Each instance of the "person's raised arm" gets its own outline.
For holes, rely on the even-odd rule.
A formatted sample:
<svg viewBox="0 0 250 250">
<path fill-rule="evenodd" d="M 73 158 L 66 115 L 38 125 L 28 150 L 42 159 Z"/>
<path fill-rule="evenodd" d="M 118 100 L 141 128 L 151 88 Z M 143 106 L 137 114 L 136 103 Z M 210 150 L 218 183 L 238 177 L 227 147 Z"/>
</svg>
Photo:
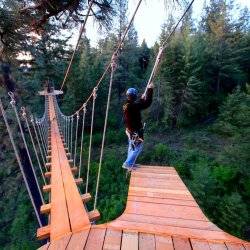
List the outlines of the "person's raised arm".
<svg viewBox="0 0 250 250">
<path fill-rule="evenodd" d="M 139 101 L 139 105 L 140 109 L 145 109 L 149 107 L 151 105 L 153 96 L 153 92 L 154 84 L 152 83 L 151 82 L 148 86 L 145 96 L 143 95 Z"/>
</svg>

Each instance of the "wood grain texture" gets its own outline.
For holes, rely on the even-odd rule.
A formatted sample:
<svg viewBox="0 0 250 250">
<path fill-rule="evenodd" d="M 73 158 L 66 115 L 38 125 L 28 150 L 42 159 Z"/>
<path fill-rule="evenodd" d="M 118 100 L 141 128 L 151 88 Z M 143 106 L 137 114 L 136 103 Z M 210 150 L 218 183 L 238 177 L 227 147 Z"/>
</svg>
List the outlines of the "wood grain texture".
<svg viewBox="0 0 250 250">
<path fill-rule="evenodd" d="M 123 232 L 122 239 L 122 241 L 121 250 L 138 250 L 139 245 L 138 240 L 138 233 L 134 232 Z"/>
<path fill-rule="evenodd" d="M 190 240 L 192 247 L 192 249 L 195 250 L 210 250 L 210 248 L 208 242 L 194 239 L 192 239 Z"/>
<path fill-rule="evenodd" d="M 70 240 L 71 236 L 71 234 L 70 234 L 66 236 L 64 236 L 64 237 L 57 240 L 55 240 L 52 242 L 51 243 L 48 249 L 49 250 L 65 250 Z"/>
<path fill-rule="evenodd" d="M 78 233 L 73 234 L 68 245 L 66 249 L 69 250 L 80 250 L 84 249 L 84 248 L 86 244 L 89 233 L 89 229 L 86 230 Z"/>
<path fill-rule="evenodd" d="M 103 245 L 106 231 L 106 229 L 102 228 L 91 228 L 88 238 L 85 248 L 85 250 L 102 250 Z"/>
<path fill-rule="evenodd" d="M 51 126 L 50 133 L 51 142 L 50 151 L 50 171 L 51 183 L 47 186 L 51 193 L 51 201 L 49 205 L 42 206 L 41 210 L 44 214 L 50 212 L 50 239 L 52 243 L 56 240 L 61 239 L 73 232 L 78 232 L 90 225 L 89 218 L 82 201 L 82 198 L 79 192 L 74 178 L 72 174 L 72 170 L 69 163 L 60 134 L 55 112 L 52 96 L 49 96 L 49 105 L 50 109 L 49 116 Z"/>
<path fill-rule="evenodd" d="M 174 235 L 173 239 L 174 247 L 175 250 L 192 250 L 190 243 L 188 238 L 184 238 L 176 237 Z"/>
<path fill-rule="evenodd" d="M 158 250 L 174 250 L 173 242 L 171 237 L 169 236 L 164 236 L 166 237 L 157 235 L 155 237 L 155 249 Z"/>
<path fill-rule="evenodd" d="M 139 233 L 139 250 L 154 250 L 155 248 L 155 236 L 153 234 Z"/>
<path fill-rule="evenodd" d="M 61 152 L 59 151 L 58 144 L 59 139 L 57 138 L 60 136 L 54 108 L 54 104 L 51 95 L 49 98 L 50 114 L 49 112 L 51 127 L 51 151 L 52 149 L 51 158 L 51 201 L 51 228 L 50 237 L 51 241 L 58 239 L 67 235 L 71 232 L 70 225 L 68 217 L 68 212 L 65 194 L 64 191 L 64 185 L 62 176 L 61 167 L 60 156 Z"/>
<path fill-rule="evenodd" d="M 191 200 L 176 199 L 166 198 L 151 197 L 143 196 L 129 196 L 128 199 L 128 201 L 133 201 L 157 204 L 163 204 L 174 205 L 185 206 L 198 207 L 198 205 L 195 201 Z"/>
<path fill-rule="evenodd" d="M 118 219 L 124 221 L 128 221 L 142 223 L 147 222 L 148 224 L 161 225 L 180 227 L 187 228 L 200 229 L 204 230 L 221 231 L 215 225 L 210 222 L 206 221 L 192 220 L 179 218 L 163 217 L 158 216 L 150 215 L 133 214 L 125 213 Z"/>
<path fill-rule="evenodd" d="M 225 243 L 228 250 L 245 250 L 244 246 L 242 244 L 230 243 Z"/>
<path fill-rule="evenodd" d="M 121 242 L 122 232 L 121 230 L 117 230 L 107 229 L 104 243 L 103 248 L 103 250 L 120 250 L 121 246 Z"/>
<path fill-rule="evenodd" d="M 225 244 L 223 243 L 209 243 L 210 249 L 213 250 L 227 250 L 227 248 Z"/>
<path fill-rule="evenodd" d="M 250 243 L 245 243 L 247 244 L 243 244 L 246 250 L 250 250 Z"/>
</svg>

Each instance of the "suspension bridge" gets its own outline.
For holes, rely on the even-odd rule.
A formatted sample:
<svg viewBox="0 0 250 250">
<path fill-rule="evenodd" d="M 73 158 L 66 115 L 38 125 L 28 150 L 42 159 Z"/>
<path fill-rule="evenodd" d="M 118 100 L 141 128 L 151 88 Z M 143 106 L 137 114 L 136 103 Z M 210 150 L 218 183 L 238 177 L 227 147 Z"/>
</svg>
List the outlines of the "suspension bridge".
<svg viewBox="0 0 250 250">
<path fill-rule="evenodd" d="M 90 95 L 80 108 L 71 115 L 67 116 L 62 113 L 58 104 L 57 96 L 61 94 L 71 67 L 81 36 L 84 31 L 88 15 L 81 27 L 77 43 L 64 77 L 60 90 L 54 90 L 54 88 L 46 88 L 38 94 L 45 97 L 45 110 L 42 118 L 35 118 L 25 106 L 18 109 L 14 93 L 9 93 L 11 107 L 16 118 L 22 141 L 24 145 L 27 164 L 25 167 L 9 121 L 7 113 L 0 98 L 0 108 L 24 181 L 28 193 L 39 225 L 36 234 L 38 240 L 48 241 L 40 249 L 51 249 L 64 250 L 86 249 L 93 250 L 100 249 L 111 250 L 115 249 L 128 250 L 155 250 L 250 250 L 250 243 L 228 234 L 209 221 L 173 167 L 161 166 L 141 166 L 135 170 L 131 174 L 126 207 L 122 215 L 113 221 L 103 224 L 96 224 L 101 215 L 97 208 L 98 196 L 109 110 L 113 77 L 116 67 L 116 59 L 121 51 L 125 38 L 132 23 L 142 0 L 140 0 L 130 22 L 113 54 L 110 62 Z M 100 157 L 93 206 L 93 210 L 89 211 L 86 204 L 93 197 L 89 192 L 89 179 L 91 163 L 92 141 L 96 99 L 99 86 L 108 72 L 110 72 L 110 78 Z M 92 100 L 88 155 L 86 170 L 86 180 L 81 178 L 83 162 L 83 145 L 86 113 L 88 105 Z M 155 76 L 164 50 L 179 24 L 195 0 L 193 0 L 159 49 L 145 92 Z M 79 186 L 85 184 L 85 192 L 81 193 Z M 37 172 L 41 174 L 42 186 L 37 177 Z M 89 2 L 89 12 L 93 1 Z"/>
<path fill-rule="evenodd" d="M 43 159 L 37 155 L 45 155 L 44 165 L 39 159 L 40 170 L 43 177 L 44 184 L 40 193 L 42 203 L 38 211 L 31 193 L 27 180 L 24 178 L 40 226 L 37 231 L 37 239 L 49 241 L 39 249 L 111 249 L 120 249 L 124 250 L 143 249 L 210 250 L 250 250 L 250 243 L 244 241 L 228 234 L 219 228 L 207 219 L 173 167 L 143 166 L 132 172 L 129 187 L 126 207 L 122 215 L 113 221 L 103 224 L 97 225 L 93 223 L 100 218 L 100 214 L 96 207 L 98 189 L 96 189 L 94 208 L 91 212 L 87 210 L 86 203 L 92 198 L 88 190 L 88 184 L 86 179 L 86 188 L 84 194 L 80 194 L 78 187 L 83 181 L 80 177 L 80 165 L 76 166 L 76 159 L 75 155 L 77 142 L 74 143 L 74 133 L 75 139 L 83 137 L 86 108 L 84 108 L 81 118 L 77 116 L 76 126 L 73 131 L 72 120 L 61 112 L 56 97 L 61 92 L 52 90 L 49 94 L 46 90 L 39 93 L 45 97 L 45 109 L 44 116 L 40 119 L 27 119 L 26 109 L 21 108 L 22 120 L 27 122 L 27 127 L 30 133 L 33 124 L 34 141 L 32 140 L 36 157 Z M 2 102 L 0 102 L 0 106 L 15 151 L 18 155 Z M 12 106 L 17 116 L 18 122 L 21 124 L 13 95 L 10 95 Z M 83 124 L 81 137 L 77 135 L 79 119 Z M 41 219 L 41 214 L 48 215 L 48 224 L 44 225 Z M 49 193 L 49 203 L 44 203 L 43 193 Z M 18 161 L 22 171 L 22 163 Z M 41 188 L 37 182 L 37 189 Z M 22 125 L 20 129 L 23 134 Z"/>
</svg>

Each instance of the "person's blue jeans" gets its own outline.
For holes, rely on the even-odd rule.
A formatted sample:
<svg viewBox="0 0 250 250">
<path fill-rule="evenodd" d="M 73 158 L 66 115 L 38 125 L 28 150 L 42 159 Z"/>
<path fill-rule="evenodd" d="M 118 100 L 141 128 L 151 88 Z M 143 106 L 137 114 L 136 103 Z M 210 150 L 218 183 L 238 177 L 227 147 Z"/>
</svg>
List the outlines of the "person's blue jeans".
<svg viewBox="0 0 250 250">
<path fill-rule="evenodd" d="M 125 162 L 125 164 L 129 167 L 133 167 L 139 155 L 142 151 L 143 147 L 143 142 L 140 142 L 139 144 L 132 146 L 133 141 L 129 139 L 128 140 L 128 151 L 127 158 Z"/>
</svg>

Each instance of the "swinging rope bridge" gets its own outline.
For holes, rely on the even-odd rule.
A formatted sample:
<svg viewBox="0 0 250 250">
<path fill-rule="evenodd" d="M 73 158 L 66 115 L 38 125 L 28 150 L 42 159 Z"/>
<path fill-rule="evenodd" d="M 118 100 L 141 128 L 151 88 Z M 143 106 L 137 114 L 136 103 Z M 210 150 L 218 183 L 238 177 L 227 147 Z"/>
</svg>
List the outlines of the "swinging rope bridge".
<svg viewBox="0 0 250 250">
<path fill-rule="evenodd" d="M 39 119 L 34 117 L 27 108 L 22 107 L 19 114 L 13 93 L 9 93 L 11 100 L 11 106 L 17 120 L 19 130 L 27 152 L 29 162 L 34 178 L 33 188 L 37 188 L 40 209 L 37 205 L 15 142 L 6 112 L 0 98 L 0 108 L 26 187 L 38 221 L 39 227 L 37 231 L 37 238 L 41 240 L 46 239 L 49 241 L 39 249 L 88 249 L 92 250 L 99 249 L 109 250 L 113 249 L 132 250 L 136 249 L 197 250 L 250 250 L 250 244 L 226 233 L 209 221 L 203 213 L 174 168 L 170 167 L 148 166 L 143 166 L 132 172 L 125 211 L 120 217 L 106 224 L 97 225 L 93 223 L 101 217 L 97 207 L 98 195 L 109 110 L 113 78 L 116 67 L 116 60 L 121 50 L 126 36 L 142 1 L 140 0 L 129 24 L 112 56 L 111 60 L 91 94 L 79 109 L 68 117 L 62 113 L 58 104 L 56 96 L 63 93 L 54 89 L 41 91 L 39 95 L 45 95 L 45 109 L 43 117 Z M 89 179 L 91 158 L 95 105 L 98 89 L 103 79 L 110 70 L 110 77 L 101 149 L 94 200 L 93 211 L 88 211 L 86 204 L 92 197 L 89 192 Z M 85 193 L 81 194 L 78 187 L 84 182 L 82 178 L 84 130 L 87 106 L 92 99 L 91 118 L 91 124 L 85 186 Z M 156 75 L 162 54 L 170 38 L 183 18 L 194 2 L 193 0 L 166 40 L 159 49 L 146 89 Z M 69 73 L 78 44 L 86 23 L 86 19 L 79 33 L 79 38 L 65 75 L 61 88 L 62 89 Z M 43 185 L 42 190 L 36 175 L 35 163 L 36 161 Z M 30 153 L 24 127 L 27 129 L 33 155 Z M 47 226 L 40 215 L 48 215 Z M 79 136 L 79 129 L 80 123 L 82 127 Z M 48 197 L 44 197 L 44 193 L 48 193 Z M 93 2 L 91 0 L 89 10 Z"/>
</svg>

